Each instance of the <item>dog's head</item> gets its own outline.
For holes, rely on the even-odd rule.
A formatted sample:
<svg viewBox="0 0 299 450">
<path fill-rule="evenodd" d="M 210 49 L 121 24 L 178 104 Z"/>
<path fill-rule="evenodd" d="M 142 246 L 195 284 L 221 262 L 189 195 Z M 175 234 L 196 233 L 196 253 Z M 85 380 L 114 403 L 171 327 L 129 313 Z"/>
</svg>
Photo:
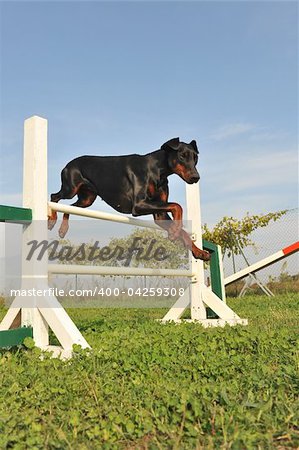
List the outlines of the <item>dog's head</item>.
<svg viewBox="0 0 299 450">
<path fill-rule="evenodd" d="M 199 174 L 196 168 L 196 166 L 198 159 L 198 150 L 197 145 L 195 140 L 192 140 L 189 144 L 182 142 L 180 142 L 179 138 L 173 138 L 162 145 L 161 149 L 166 151 L 168 159 L 168 164 L 173 173 L 175 173 L 180 176 L 183 180 L 189 184 L 192 184 L 198 182 L 200 178 Z"/>
</svg>

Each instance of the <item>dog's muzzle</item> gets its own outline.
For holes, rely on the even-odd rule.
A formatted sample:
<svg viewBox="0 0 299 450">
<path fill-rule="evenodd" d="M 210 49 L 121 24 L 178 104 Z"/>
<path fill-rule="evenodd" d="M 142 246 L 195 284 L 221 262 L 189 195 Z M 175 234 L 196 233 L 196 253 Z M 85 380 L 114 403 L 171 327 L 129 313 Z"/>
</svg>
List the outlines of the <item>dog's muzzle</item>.
<svg viewBox="0 0 299 450">
<path fill-rule="evenodd" d="M 198 175 L 193 175 L 195 176 L 191 176 L 188 180 L 187 182 L 190 184 L 193 184 L 198 182 L 200 178 L 200 176 Z"/>
</svg>

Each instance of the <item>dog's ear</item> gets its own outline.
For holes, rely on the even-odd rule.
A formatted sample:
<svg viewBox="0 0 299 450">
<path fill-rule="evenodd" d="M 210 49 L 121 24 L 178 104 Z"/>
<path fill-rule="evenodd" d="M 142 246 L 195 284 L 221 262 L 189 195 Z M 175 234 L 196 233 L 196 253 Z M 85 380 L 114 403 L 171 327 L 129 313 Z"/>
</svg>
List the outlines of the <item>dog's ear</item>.
<svg viewBox="0 0 299 450">
<path fill-rule="evenodd" d="M 199 153 L 198 150 L 197 144 L 195 140 L 192 140 L 189 145 L 191 145 L 196 152 L 197 153 Z"/>
<path fill-rule="evenodd" d="M 174 138 L 164 143 L 161 147 L 161 149 L 166 150 L 172 149 L 173 150 L 178 150 L 180 142 L 179 138 L 177 137 L 178 138 Z"/>
</svg>

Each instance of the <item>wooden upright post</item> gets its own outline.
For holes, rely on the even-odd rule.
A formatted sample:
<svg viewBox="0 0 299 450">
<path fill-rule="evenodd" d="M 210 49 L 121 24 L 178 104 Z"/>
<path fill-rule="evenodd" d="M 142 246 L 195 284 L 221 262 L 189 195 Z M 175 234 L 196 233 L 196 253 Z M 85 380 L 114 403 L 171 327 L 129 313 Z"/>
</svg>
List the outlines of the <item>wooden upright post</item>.
<svg viewBox="0 0 299 450">
<path fill-rule="evenodd" d="M 203 261 L 195 258 L 191 256 L 191 269 L 194 274 L 190 287 L 191 291 L 191 319 L 198 320 L 203 320 L 207 318 L 206 309 L 203 300 L 203 296 L 204 270 Z M 187 219 L 191 226 L 191 238 L 194 242 L 196 246 L 202 249 L 203 248 L 202 239 L 201 222 L 200 191 L 199 184 L 186 184 Z"/>
<path fill-rule="evenodd" d="M 215 326 L 234 325 L 238 324 L 247 325 L 247 319 L 242 319 L 223 301 L 205 285 L 204 278 L 204 270 L 203 261 L 191 257 L 191 270 L 194 275 L 189 289 L 180 297 L 163 318 L 162 322 L 172 321 L 179 322 L 181 317 L 188 306 L 190 306 L 191 312 L 191 320 L 200 323 L 206 327 Z M 199 184 L 186 185 L 187 218 L 191 226 L 191 237 L 199 248 L 203 248 L 202 241 L 201 221 L 200 196 Z M 206 307 L 209 307 L 219 318 L 208 319 Z"/>
<path fill-rule="evenodd" d="M 26 257 L 28 253 L 28 243 L 33 240 L 40 242 L 47 240 L 48 236 L 46 225 L 48 196 L 47 191 L 47 120 L 37 116 L 25 120 L 24 127 L 23 175 L 23 208 L 32 208 L 32 222 L 24 226 L 22 242 L 22 288 L 27 290 L 35 288 L 44 289 L 48 286 L 48 261 L 47 254 L 39 261 L 32 258 L 28 261 Z M 31 326 L 33 329 L 33 338 L 38 347 L 44 347 L 49 345 L 48 325 L 41 314 L 38 307 L 38 303 L 41 299 L 36 296 L 24 297 L 21 313 L 21 322 L 22 326 Z"/>
<path fill-rule="evenodd" d="M 33 327 L 33 338 L 37 346 L 45 350 L 50 350 L 63 357 L 69 357 L 72 353 L 72 345 L 77 344 L 85 348 L 90 347 L 86 341 L 51 291 L 48 285 L 48 256 L 46 251 L 41 260 L 33 258 L 27 260 L 28 250 L 28 243 L 33 240 L 40 242 L 48 239 L 47 222 L 48 201 L 47 184 L 47 120 L 37 116 L 33 116 L 25 121 L 24 130 L 23 193 L 23 207 L 32 209 L 32 221 L 28 224 L 23 225 L 22 248 L 22 290 L 28 292 L 27 296 L 20 295 L 16 297 L 0 325 L 0 330 L 6 330 L 10 329 L 17 315 L 21 312 L 21 325 Z M 61 343 L 61 347 L 49 346 L 48 325 Z M 41 291 L 43 295 L 29 295 L 29 290 Z"/>
</svg>

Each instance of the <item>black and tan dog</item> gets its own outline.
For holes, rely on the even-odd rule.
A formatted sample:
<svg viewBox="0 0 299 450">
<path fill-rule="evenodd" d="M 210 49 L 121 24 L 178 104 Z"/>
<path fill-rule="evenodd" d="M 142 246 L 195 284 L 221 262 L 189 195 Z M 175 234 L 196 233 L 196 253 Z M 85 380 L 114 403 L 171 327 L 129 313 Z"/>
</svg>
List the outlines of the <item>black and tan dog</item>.
<svg viewBox="0 0 299 450">
<path fill-rule="evenodd" d="M 123 156 L 81 156 L 68 163 L 61 173 L 62 186 L 59 192 L 51 195 L 51 202 L 57 202 L 63 199 L 70 199 L 77 195 L 78 199 L 72 206 L 85 208 L 90 206 L 95 200 L 98 195 L 114 209 L 121 213 L 131 214 L 137 216 L 152 214 L 156 223 L 168 232 L 168 236 L 172 240 L 180 239 L 186 247 L 190 249 L 195 258 L 205 260 L 211 259 L 209 253 L 198 248 L 191 240 L 189 236 L 182 228 L 182 208 L 178 203 L 168 202 L 168 176 L 175 174 L 179 175 L 184 181 L 190 184 L 198 182 L 200 177 L 196 167 L 198 159 L 198 148 L 194 140 L 189 143 L 180 142 L 179 138 L 174 138 L 163 144 L 159 150 L 143 155 L 134 154 Z M 59 230 L 60 237 L 64 237 L 68 229 L 69 214 L 64 214 L 62 224 Z M 57 220 L 57 213 L 53 211 L 48 222 L 48 228 L 52 230 Z M 168 213 L 172 215 L 172 220 Z"/>
</svg>

